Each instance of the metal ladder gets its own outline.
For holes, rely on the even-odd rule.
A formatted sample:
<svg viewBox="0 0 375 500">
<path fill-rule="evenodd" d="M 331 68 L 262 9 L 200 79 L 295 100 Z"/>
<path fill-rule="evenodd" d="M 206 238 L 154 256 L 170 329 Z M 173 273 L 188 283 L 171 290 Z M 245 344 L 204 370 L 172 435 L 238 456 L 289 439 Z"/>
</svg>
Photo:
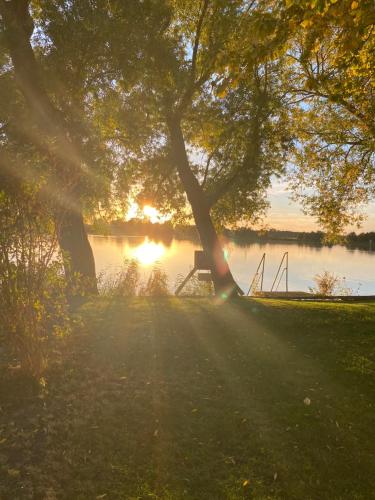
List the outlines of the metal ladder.
<svg viewBox="0 0 375 500">
<path fill-rule="evenodd" d="M 259 279 L 260 281 L 260 286 L 259 291 L 262 291 L 263 287 L 264 271 L 265 265 L 265 261 L 266 253 L 263 253 L 263 255 L 261 259 L 257 269 L 252 280 L 248 291 L 246 295 L 249 295 L 251 291 L 252 295 L 254 292 L 258 290 Z"/>
<path fill-rule="evenodd" d="M 283 277 L 283 276 L 285 272 L 285 280 L 286 290 L 284 291 L 288 292 L 288 279 L 289 265 L 289 261 L 288 252 L 285 252 L 280 263 L 279 267 L 270 291 L 272 292 L 277 290 Z M 283 268 L 282 267 L 282 266 L 285 260 L 285 264 Z M 277 284 L 275 290 L 274 289 L 276 283 L 277 281 Z"/>
<path fill-rule="evenodd" d="M 289 259 L 288 252 L 285 252 L 282 258 L 277 272 L 271 288 L 270 292 L 277 291 L 283 277 L 285 274 L 285 291 L 288 292 L 289 265 Z M 265 266 L 265 261 L 266 253 L 264 253 L 260 261 L 256 271 L 251 282 L 247 295 L 253 294 L 257 291 L 263 291 L 263 285 Z"/>
</svg>

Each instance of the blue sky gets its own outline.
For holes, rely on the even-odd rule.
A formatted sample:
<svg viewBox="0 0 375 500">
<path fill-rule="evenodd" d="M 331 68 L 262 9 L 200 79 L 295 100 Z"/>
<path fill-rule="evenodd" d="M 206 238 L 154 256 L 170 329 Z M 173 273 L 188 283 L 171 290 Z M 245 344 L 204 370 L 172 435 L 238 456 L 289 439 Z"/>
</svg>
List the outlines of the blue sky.
<svg viewBox="0 0 375 500">
<path fill-rule="evenodd" d="M 268 211 L 267 216 L 264 221 L 267 226 L 280 230 L 311 231 L 320 229 L 315 222 L 314 218 L 303 214 L 300 205 L 290 200 L 288 186 L 286 182 L 281 180 L 275 180 L 269 191 L 268 196 L 271 206 Z M 360 230 L 352 227 L 347 230 L 353 230 L 357 232 L 364 232 L 375 231 L 375 203 L 371 203 L 363 212 L 368 216 Z"/>
</svg>

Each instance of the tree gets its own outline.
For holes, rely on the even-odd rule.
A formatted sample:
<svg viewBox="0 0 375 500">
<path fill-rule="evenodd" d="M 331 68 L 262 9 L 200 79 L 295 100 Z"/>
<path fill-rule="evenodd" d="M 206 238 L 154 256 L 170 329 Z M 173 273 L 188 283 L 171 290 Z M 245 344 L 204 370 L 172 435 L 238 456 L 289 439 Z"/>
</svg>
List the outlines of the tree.
<svg viewBox="0 0 375 500">
<path fill-rule="evenodd" d="M 265 207 L 265 190 L 269 186 L 271 174 L 282 172 L 290 142 L 287 124 L 288 113 L 279 81 L 282 76 L 282 60 L 277 61 L 271 56 L 282 38 L 277 22 L 278 9 L 268 13 L 274 2 L 257 3 L 240 1 L 230 2 L 205 0 L 200 2 L 185 0 L 172 2 L 159 13 L 160 27 L 149 39 L 141 83 L 133 89 L 126 102 L 139 110 L 131 125 L 142 131 L 143 141 L 136 150 L 118 135 L 118 140 L 123 147 L 132 149 L 132 166 L 140 200 L 151 200 L 162 208 L 184 213 L 186 199 L 189 203 L 202 245 L 211 262 L 211 270 L 216 293 L 228 296 L 238 294 L 238 289 L 230 270 L 218 237 L 217 228 L 226 223 L 233 224 L 255 220 Z M 113 67 L 120 69 L 116 78 L 119 102 L 123 101 L 122 81 L 124 77 L 120 58 L 122 43 L 118 37 L 111 36 Z M 113 117 L 126 138 L 126 124 L 121 116 L 128 108 L 120 107 Z M 120 1 L 115 3 L 118 18 L 125 15 Z M 111 33 L 119 33 L 115 26 Z"/>
<path fill-rule="evenodd" d="M 16 82 L 24 97 L 32 116 L 30 133 L 34 144 L 49 158 L 62 190 L 55 190 L 56 204 L 56 218 L 59 222 L 57 229 L 58 239 L 61 250 L 68 258 L 69 262 L 65 266 L 67 275 L 78 273 L 86 279 L 88 288 L 92 291 L 96 291 L 95 263 L 91 249 L 84 226 L 81 199 L 84 156 L 82 145 L 75 135 L 73 130 L 68 126 L 62 113 L 56 106 L 47 91 L 30 40 L 34 27 L 33 20 L 30 14 L 29 0 L 15 0 L 7 1 L 1 0 L 0 5 L 0 11 L 3 28 L 3 36 L 12 61 Z"/>
<path fill-rule="evenodd" d="M 294 190 L 298 199 L 302 202 L 307 212 L 317 217 L 318 221 L 326 230 L 331 239 L 341 234 L 349 224 L 360 224 L 363 218 L 358 208 L 373 198 L 375 182 L 375 104 L 374 94 L 375 76 L 375 10 L 372 2 L 365 0 L 361 2 L 343 0 L 335 2 L 289 2 L 289 16 L 296 24 L 297 28 L 290 43 L 289 54 L 293 64 L 293 84 L 290 89 L 292 93 L 302 104 L 295 116 L 296 133 L 299 141 L 295 154 L 295 165 L 292 174 Z"/>
<path fill-rule="evenodd" d="M 114 20 L 118 19 L 115 2 L 96 0 L 92 2 L 63 2 L 13 0 L 1 2 L 2 40 L 12 59 L 12 66 L 6 59 L 3 66 L 8 73 L 14 74 L 16 82 L 23 95 L 25 103 L 31 111 L 30 118 L 14 124 L 22 134 L 24 140 L 38 149 L 41 157 L 48 158 L 50 165 L 48 172 L 50 194 L 55 198 L 57 222 L 60 247 L 71 262 L 66 271 L 79 273 L 94 283 L 95 269 L 91 249 L 88 242 L 83 222 L 83 213 L 91 215 L 112 213 L 128 185 L 123 153 L 116 146 L 108 117 L 108 109 L 112 109 L 111 98 L 115 84 L 114 69 L 106 63 L 110 58 L 108 41 Z M 139 83 L 139 75 L 143 46 L 149 32 L 159 29 L 159 18 L 153 14 L 156 10 L 152 1 L 140 4 L 137 0 L 127 2 L 124 14 L 117 25 L 123 44 L 119 58 L 124 76 L 121 83 L 123 92 L 127 92 L 135 82 Z M 100 105 L 105 98 L 106 108 Z"/>
</svg>

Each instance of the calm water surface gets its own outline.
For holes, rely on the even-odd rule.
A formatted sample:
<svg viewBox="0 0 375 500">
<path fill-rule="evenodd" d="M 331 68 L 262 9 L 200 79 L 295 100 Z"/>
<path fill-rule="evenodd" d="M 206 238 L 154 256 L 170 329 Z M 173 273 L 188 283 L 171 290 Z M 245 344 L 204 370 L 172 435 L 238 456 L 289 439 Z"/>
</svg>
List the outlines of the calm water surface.
<svg viewBox="0 0 375 500">
<path fill-rule="evenodd" d="M 348 249 L 342 246 L 324 247 L 303 246 L 290 242 L 238 245 L 232 242 L 228 242 L 225 247 L 233 274 L 241 288 L 247 292 L 249 285 L 264 252 L 266 253 L 266 261 L 264 283 L 263 290 L 270 290 L 284 251 L 289 251 L 289 290 L 308 291 L 308 286 L 313 286 L 313 276 L 326 270 L 346 278 L 347 286 L 353 289 L 353 293 L 366 294 L 375 294 L 375 252 Z M 199 244 L 191 241 L 174 239 L 169 242 L 154 241 L 146 237 L 108 236 L 89 235 L 93 250 L 98 273 L 114 273 L 119 269 L 126 259 L 134 259 L 138 261 L 143 277 L 147 278 L 153 266 L 157 263 L 168 275 L 170 287 L 174 288 L 177 275 L 186 275 L 193 266 L 193 260 L 194 250 L 200 249 Z M 280 282 L 279 290 L 285 290 L 285 282 Z"/>
</svg>

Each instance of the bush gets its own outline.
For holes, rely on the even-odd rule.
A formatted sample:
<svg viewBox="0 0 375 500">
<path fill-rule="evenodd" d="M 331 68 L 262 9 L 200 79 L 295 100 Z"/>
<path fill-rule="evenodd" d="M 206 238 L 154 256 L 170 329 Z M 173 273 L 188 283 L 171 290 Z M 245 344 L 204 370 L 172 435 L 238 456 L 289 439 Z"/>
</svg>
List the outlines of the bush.
<svg viewBox="0 0 375 500">
<path fill-rule="evenodd" d="M 317 286 L 310 288 L 311 292 L 318 295 L 328 296 L 337 295 L 353 295 L 353 290 L 346 286 L 346 282 L 345 278 L 341 278 L 334 274 L 328 271 L 325 271 L 321 274 L 315 275 L 314 280 Z"/>
<path fill-rule="evenodd" d="M 168 279 L 166 273 L 158 268 L 154 267 L 151 272 L 147 283 L 140 288 L 139 295 L 144 296 L 151 296 L 156 297 L 167 296 L 169 295 L 168 284 Z"/>
<path fill-rule="evenodd" d="M 99 279 L 99 291 L 101 295 L 112 297 L 156 296 L 165 296 L 169 295 L 168 280 L 166 273 L 157 267 L 153 268 L 147 281 L 141 281 L 138 264 L 134 259 L 130 261 L 125 261 L 124 267 L 121 270 L 114 274 L 102 273 Z"/>
<path fill-rule="evenodd" d="M 52 336 L 64 334 L 69 327 L 67 302 L 65 296 L 66 287 L 62 263 L 57 252 L 57 243 L 50 211 L 35 193 L 23 188 L 10 195 L 0 190 L 0 332 L 2 340 L 19 363 L 22 371 L 36 378 L 40 378 L 47 365 L 47 342 Z"/>
<path fill-rule="evenodd" d="M 127 297 L 136 296 L 140 285 L 140 276 L 137 262 L 133 260 L 129 262 L 125 262 L 125 266 L 121 270 L 114 274 L 110 275 L 103 273 L 99 276 L 98 283 L 99 291 L 101 295 L 116 297 Z"/>
</svg>

